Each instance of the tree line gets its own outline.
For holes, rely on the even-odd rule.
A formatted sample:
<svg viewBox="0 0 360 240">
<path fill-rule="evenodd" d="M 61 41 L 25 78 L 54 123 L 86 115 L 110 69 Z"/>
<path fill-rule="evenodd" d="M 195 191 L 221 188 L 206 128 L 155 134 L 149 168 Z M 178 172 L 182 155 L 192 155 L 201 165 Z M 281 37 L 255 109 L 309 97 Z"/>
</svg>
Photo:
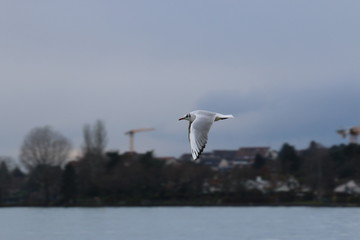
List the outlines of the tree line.
<svg viewBox="0 0 360 240">
<path fill-rule="evenodd" d="M 143 154 L 111 152 L 106 151 L 107 136 L 104 123 L 99 120 L 93 125 L 85 125 L 83 131 L 82 155 L 73 161 L 67 161 L 71 148 L 71 142 L 60 133 L 47 126 L 32 129 L 25 137 L 19 155 L 22 168 L 12 167 L 13 161 L 7 157 L 0 157 L 0 206 L 89 206 L 156 205 L 228 205 L 261 204 L 322 203 L 342 204 L 347 203 L 359 204 L 360 199 L 357 195 L 334 194 L 334 188 L 339 184 L 351 179 L 360 181 L 360 146 L 355 144 L 337 145 L 328 148 L 312 141 L 307 148 L 300 151 L 286 142 L 278 152 L 278 156 L 274 160 L 257 154 L 252 164 L 245 167 L 235 167 L 223 170 L 215 170 L 208 166 L 189 161 L 178 161 L 174 164 L 167 164 L 166 160 L 155 158 L 153 152 L 147 152 Z M 260 177 L 268 182 L 265 191 L 248 187 L 249 180 L 253 180 Z M 279 184 L 290 184 L 290 179 L 296 179 L 296 186 L 286 191 L 276 191 Z"/>
</svg>

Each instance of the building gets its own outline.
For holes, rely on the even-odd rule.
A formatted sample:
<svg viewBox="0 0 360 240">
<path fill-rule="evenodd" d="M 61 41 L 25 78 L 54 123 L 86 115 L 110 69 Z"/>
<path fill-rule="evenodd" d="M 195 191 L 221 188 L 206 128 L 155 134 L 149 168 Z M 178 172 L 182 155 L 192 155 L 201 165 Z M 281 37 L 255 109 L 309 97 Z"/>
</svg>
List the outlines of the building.
<svg viewBox="0 0 360 240">
<path fill-rule="evenodd" d="M 271 147 L 242 147 L 235 153 L 234 158 L 234 160 L 237 161 L 247 162 L 248 164 L 252 164 L 254 161 L 257 155 L 259 155 L 265 158 L 273 158 L 273 151 L 269 148 Z"/>
<path fill-rule="evenodd" d="M 244 167 L 253 164 L 254 161 L 257 155 L 259 155 L 265 158 L 271 159 L 275 159 L 276 156 L 274 151 L 269 148 L 271 147 L 241 147 L 237 150 L 215 150 L 211 152 L 204 152 L 200 158 L 197 162 L 211 167 L 217 170 L 224 170 L 229 169 L 235 167 Z M 192 161 L 192 157 L 191 154 L 183 154 L 180 158 L 181 161 Z"/>
<path fill-rule="evenodd" d="M 339 193 L 354 194 L 360 194 L 360 185 L 355 182 L 354 180 L 351 180 L 347 182 L 336 187 L 334 190 L 335 193 Z"/>
</svg>

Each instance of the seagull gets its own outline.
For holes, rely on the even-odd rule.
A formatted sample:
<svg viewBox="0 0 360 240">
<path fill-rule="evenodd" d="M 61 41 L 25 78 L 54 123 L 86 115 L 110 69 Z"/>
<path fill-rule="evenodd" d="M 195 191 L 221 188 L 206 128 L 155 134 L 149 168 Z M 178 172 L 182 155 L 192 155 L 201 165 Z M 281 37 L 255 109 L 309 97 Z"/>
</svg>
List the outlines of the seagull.
<svg viewBox="0 0 360 240">
<path fill-rule="evenodd" d="M 211 127 L 213 122 L 221 120 L 229 119 L 230 118 L 234 118 L 233 115 L 225 115 L 218 113 L 202 110 L 197 110 L 189 113 L 178 119 L 180 120 L 189 120 L 188 136 L 190 144 L 192 156 L 194 160 L 197 160 L 203 151 L 206 145 L 208 138 L 208 133 Z"/>
</svg>

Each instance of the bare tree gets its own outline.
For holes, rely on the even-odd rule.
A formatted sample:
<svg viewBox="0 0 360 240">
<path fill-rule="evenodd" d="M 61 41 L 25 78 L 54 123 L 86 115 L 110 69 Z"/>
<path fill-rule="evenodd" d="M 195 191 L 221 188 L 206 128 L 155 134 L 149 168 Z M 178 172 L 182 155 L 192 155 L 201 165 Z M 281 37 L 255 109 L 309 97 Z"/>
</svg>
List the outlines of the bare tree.
<svg viewBox="0 0 360 240">
<path fill-rule="evenodd" d="M 91 153 L 93 148 L 94 143 L 93 142 L 91 126 L 88 124 L 86 124 L 83 129 L 83 134 L 84 142 L 83 149 L 84 155 Z"/>
<path fill-rule="evenodd" d="M 30 170 L 40 165 L 55 166 L 62 166 L 65 162 L 71 149 L 71 145 L 68 139 L 63 136 L 59 133 L 53 130 L 48 126 L 43 127 L 39 127 L 35 128 L 26 136 L 22 145 L 21 150 L 20 159 L 23 164 Z"/>
<path fill-rule="evenodd" d="M 84 138 L 84 145 L 83 147 L 84 155 L 89 155 L 102 156 L 104 153 L 106 147 L 107 141 L 107 135 L 105 127 L 105 125 L 102 120 L 97 120 L 93 128 L 88 124 L 85 125 L 84 128 L 83 134 Z"/>
<path fill-rule="evenodd" d="M 28 184 L 33 186 L 34 191 L 41 191 L 43 195 L 42 199 L 47 206 L 59 193 L 59 182 L 61 178 L 61 170 L 60 168 L 66 161 L 71 148 L 69 140 L 46 125 L 45 127 L 34 128 L 25 138 L 21 148 L 20 160 L 27 168 L 30 172 L 29 177 Z"/>
<path fill-rule="evenodd" d="M 105 150 L 107 143 L 107 135 L 105 127 L 105 125 L 102 120 L 97 120 L 96 124 L 95 122 L 94 133 L 95 147 L 99 153 L 103 154 Z"/>
<path fill-rule="evenodd" d="M 79 183 L 79 192 L 85 193 L 89 193 L 94 194 L 99 188 L 99 183 L 104 170 L 105 158 L 105 150 L 107 142 L 107 136 L 105 126 L 102 120 L 97 120 L 95 124 L 92 126 L 88 124 L 85 125 L 83 131 L 84 142 L 82 148 L 83 152 L 83 156 L 80 160 L 78 164 Z"/>
<path fill-rule="evenodd" d="M 1 155 L 0 160 L 0 202 L 1 204 L 3 200 L 5 196 L 6 196 L 11 184 L 11 175 L 9 171 L 9 163 L 11 162 L 11 158 L 7 157 L 2 157 Z"/>
</svg>

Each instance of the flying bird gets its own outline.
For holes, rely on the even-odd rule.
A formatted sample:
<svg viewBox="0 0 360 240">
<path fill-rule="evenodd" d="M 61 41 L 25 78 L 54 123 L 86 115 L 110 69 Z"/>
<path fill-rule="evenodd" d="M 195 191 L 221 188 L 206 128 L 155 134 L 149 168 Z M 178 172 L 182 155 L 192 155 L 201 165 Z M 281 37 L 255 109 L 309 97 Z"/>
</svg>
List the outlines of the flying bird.
<svg viewBox="0 0 360 240">
<path fill-rule="evenodd" d="M 211 127 L 213 122 L 226 119 L 233 118 L 233 115 L 225 115 L 213 112 L 202 110 L 195 110 L 178 119 L 181 120 L 189 120 L 188 136 L 190 144 L 192 156 L 194 160 L 197 160 L 203 151 L 206 145 L 208 138 L 208 133 Z"/>
</svg>

